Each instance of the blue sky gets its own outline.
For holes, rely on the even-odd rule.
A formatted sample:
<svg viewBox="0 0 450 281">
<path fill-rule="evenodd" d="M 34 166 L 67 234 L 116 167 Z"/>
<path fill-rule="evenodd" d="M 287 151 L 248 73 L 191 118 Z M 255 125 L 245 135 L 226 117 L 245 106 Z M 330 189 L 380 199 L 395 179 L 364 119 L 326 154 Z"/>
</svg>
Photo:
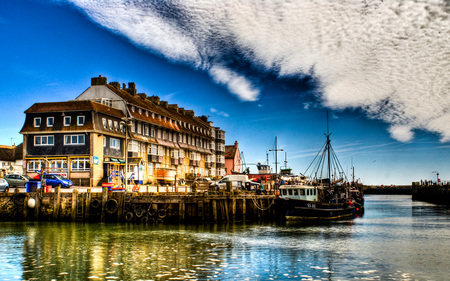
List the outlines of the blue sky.
<svg viewBox="0 0 450 281">
<path fill-rule="evenodd" d="M 218 126 L 226 131 L 226 144 L 231 145 L 237 140 L 250 169 L 256 173 L 255 163 L 266 161 L 266 152 L 274 148 L 275 136 L 284 152 L 278 154 L 278 167 L 284 166 L 285 156 L 294 173 L 303 173 L 325 141 L 326 113 L 328 109 L 332 144 L 348 177 L 353 163 L 357 179 L 367 184 L 406 184 L 423 179 L 435 179 L 437 170 L 441 179 L 450 180 L 450 99 L 449 95 L 450 67 L 448 14 L 440 3 L 418 3 L 406 1 L 402 4 L 373 1 L 370 5 L 356 2 L 344 4 L 303 1 L 296 3 L 269 1 L 258 4 L 235 1 L 224 2 L 204 1 L 178 3 L 171 1 L 128 1 L 127 6 L 120 1 L 34 1 L 0 1 L 0 34 L 3 40 L 0 52 L 1 131 L 0 144 L 22 143 L 20 132 L 25 116 L 24 111 L 36 102 L 64 101 L 75 98 L 90 86 L 90 78 L 100 75 L 121 83 L 135 82 L 138 90 L 195 111 L 196 115 L 207 115 Z M 269 152 L 269 163 L 274 169 L 275 155 Z"/>
</svg>

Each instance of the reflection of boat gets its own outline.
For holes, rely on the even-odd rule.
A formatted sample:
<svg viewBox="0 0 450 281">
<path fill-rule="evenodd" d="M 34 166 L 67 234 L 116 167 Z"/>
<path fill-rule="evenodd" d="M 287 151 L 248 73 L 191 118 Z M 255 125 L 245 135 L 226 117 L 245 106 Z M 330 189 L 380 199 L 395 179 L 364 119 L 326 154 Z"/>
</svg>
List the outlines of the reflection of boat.
<svg viewBox="0 0 450 281">
<path fill-rule="evenodd" d="M 280 186 L 280 198 L 284 199 L 285 219 L 290 220 L 317 219 L 332 219 L 353 216 L 361 212 L 364 206 L 364 200 L 360 193 L 356 188 L 352 188 L 349 183 L 345 180 L 345 175 L 341 166 L 330 144 L 330 133 L 326 133 L 327 140 L 325 144 L 319 152 L 307 170 L 311 167 L 314 167 L 312 179 L 306 178 L 302 178 L 295 182 Z"/>
</svg>

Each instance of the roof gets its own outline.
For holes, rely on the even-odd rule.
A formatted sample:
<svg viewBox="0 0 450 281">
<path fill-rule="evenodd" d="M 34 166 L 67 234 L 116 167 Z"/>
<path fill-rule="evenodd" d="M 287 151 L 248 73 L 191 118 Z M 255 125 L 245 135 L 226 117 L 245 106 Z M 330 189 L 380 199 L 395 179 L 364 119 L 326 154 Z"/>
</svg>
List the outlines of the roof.
<svg viewBox="0 0 450 281">
<path fill-rule="evenodd" d="M 26 114 L 31 113 L 61 112 L 80 111 L 95 111 L 100 112 L 122 118 L 126 116 L 124 114 L 121 110 L 114 108 L 89 100 L 72 100 L 74 101 L 57 102 L 37 103 L 33 104 L 30 108 L 25 111 Z"/>
<path fill-rule="evenodd" d="M 225 159 L 234 159 L 237 151 L 237 148 L 233 145 L 226 145 L 225 148 Z"/>
<path fill-rule="evenodd" d="M 23 153 L 22 148 L 23 150 L 23 145 L 22 143 L 17 146 L 14 146 L 0 145 L 0 161 L 4 161 L 13 162 L 16 160 L 22 159 Z"/>
</svg>

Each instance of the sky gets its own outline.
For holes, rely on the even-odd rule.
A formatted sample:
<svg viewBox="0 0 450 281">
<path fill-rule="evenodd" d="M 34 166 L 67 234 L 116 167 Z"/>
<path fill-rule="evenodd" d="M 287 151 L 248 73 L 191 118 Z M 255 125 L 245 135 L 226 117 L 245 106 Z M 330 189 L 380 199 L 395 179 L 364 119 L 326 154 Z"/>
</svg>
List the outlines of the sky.
<svg viewBox="0 0 450 281">
<path fill-rule="evenodd" d="M 450 1 L 314 1 L 310 0 L 226 1 L 57 0 L 53 1 L 18 0 L 0 2 L 1 68 L 0 145 L 20 144 L 24 138 L 19 133 L 25 119 L 24 111 L 37 102 L 67 101 L 75 98 L 90 86 L 90 78 L 101 75 L 121 83 L 135 82 L 138 92 L 158 96 L 172 104 L 194 110 L 196 115 L 205 115 L 226 133 L 226 145 L 232 145 L 237 141 L 247 168 L 256 173 L 256 163 L 268 163 L 275 168 L 275 137 L 278 147 L 277 168 L 288 166 L 297 174 L 304 173 L 326 139 L 327 121 L 332 145 L 348 178 L 352 178 L 352 167 L 359 182 L 372 185 L 400 185 L 422 180 L 450 179 Z"/>
</svg>

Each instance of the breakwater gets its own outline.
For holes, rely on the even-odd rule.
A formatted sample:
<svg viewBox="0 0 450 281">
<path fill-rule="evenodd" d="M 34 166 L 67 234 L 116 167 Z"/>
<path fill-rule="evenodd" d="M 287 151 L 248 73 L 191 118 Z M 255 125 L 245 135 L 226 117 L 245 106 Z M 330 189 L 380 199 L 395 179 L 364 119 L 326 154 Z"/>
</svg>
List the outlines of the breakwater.
<svg viewBox="0 0 450 281">
<path fill-rule="evenodd" d="M 0 194 L 0 220 L 51 221 L 121 222 L 152 223 L 183 223 L 187 222 L 194 223 L 219 222 L 253 221 L 282 219 L 279 200 L 276 195 L 257 194 L 244 191 L 213 191 L 182 193 L 169 192 L 171 193 L 109 192 L 106 188 L 100 193 L 93 193 L 89 188 L 86 193 L 74 189 L 72 193 L 63 193 L 56 187 L 54 192 L 38 192 L 22 193 L 17 190 L 13 193 Z"/>
<path fill-rule="evenodd" d="M 421 185 L 418 183 L 412 183 L 412 199 L 441 205 L 445 205 L 450 206 L 450 185 L 435 185 L 437 184 L 429 185 Z"/>
<path fill-rule="evenodd" d="M 361 189 L 362 190 L 364 194 L 376 194 L 397 195 L 411 195 L 412 193 L 412 186 L 402 185 L 404 186 L 362 186 Z"/>
</svg>

